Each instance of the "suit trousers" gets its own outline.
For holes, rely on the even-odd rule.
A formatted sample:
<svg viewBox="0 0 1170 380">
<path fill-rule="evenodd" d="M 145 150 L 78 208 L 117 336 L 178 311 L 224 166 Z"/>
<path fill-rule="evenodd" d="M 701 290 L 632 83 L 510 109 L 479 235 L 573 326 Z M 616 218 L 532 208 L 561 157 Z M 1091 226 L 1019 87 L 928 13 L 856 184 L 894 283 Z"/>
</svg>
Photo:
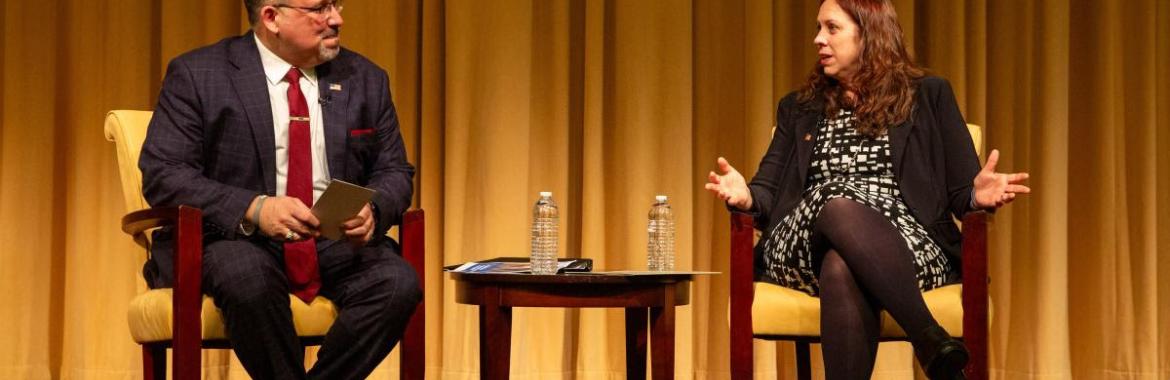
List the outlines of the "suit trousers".
<svg viewBox="0 0 1170 380">
<path fill-rule="evenodd" d="M 223 240 L 207 243 L 204 250 L 203 267 L 203 291 L 214 298 L 217 307 L 221 309 L 232 348 L 250 376 L 257 379 L 362 379 L 369 375 L 400 340 L 408 320 L 422 297 L 416 273 L 399 254 L 397 243 L 384 238 L 368 246 L 356 249 L 346 242 L 318 242 L 318 255 L 322 286 L 320 294 L 332 300 L 340 312 L 324 338 L 316 364 L 306 373 L 304 367 L 304 350 L 296 334 L 289 305 L 289 286 L 285 276 L 281 245 L 271 240 L 255 238 L 248 240 Z"/>
</svg>

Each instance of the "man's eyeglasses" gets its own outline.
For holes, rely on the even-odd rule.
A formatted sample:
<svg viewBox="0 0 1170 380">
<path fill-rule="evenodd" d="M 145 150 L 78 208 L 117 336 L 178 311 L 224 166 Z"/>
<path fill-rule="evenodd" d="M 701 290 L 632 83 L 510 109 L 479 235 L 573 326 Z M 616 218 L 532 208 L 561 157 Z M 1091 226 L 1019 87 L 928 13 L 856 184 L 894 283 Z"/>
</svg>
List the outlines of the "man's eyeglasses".
<svg viewBox="0 0 1170 380">
<path fill-rule="evenodd" d="M 329 15 L 334 11 L 341 14 L 343 7 L 340 0 L 335 1 L 327 1 L 315 7 L 307 7 L 284 4 L 274 4 L 273 6 L 277 8 L 290 8 L 297 9 L 306 13 L 311 14 L 319 18 L 323 18 Z"/>
</svg>

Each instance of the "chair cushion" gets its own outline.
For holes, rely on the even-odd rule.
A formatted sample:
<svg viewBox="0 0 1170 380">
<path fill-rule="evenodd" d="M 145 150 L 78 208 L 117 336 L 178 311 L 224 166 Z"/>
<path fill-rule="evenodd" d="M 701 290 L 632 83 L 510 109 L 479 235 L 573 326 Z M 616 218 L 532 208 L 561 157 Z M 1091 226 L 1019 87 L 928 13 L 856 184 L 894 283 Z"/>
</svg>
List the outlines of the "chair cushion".
<svg viewBox="0 0 1170 380">
<path fill-rule="evenodd" d="M 168 341 L 172 339 L 172 288 L 163 288 L 148 291 L 136 297 L 131 301 L 128 313 L 128 319 L 132 338 L 138 343 Z M 309 305 L 294 296 L 290 295 L 290 304 L 297 333 L 301 337 L 324 336 L 337 316 L 337 309 L 332 301 L 320 296 L 316 297 Z M 212 297 L 204 296 L 202 307 L 202 340 L 218 340 L 227 339 L 221 312 L 215 305 Z"/>
<path fill-rule="evenodd" d="M 820 300 L 801 291 L 765 282 L 754 282 L 755 291 L 752 307 L 753 334 L 760 335 L 801 336 L 820 336 Z M 933 289 L 922 293 L 927 305 L 936 319 L 949 334 L 958 337 L 962 336 L 963 331 L 962 284 L 956 284 Z M 906 334 L 887 312 L 883 311 L 881 318 L 881 336 L 887 338 L 904 338 Z"/>
</svg>

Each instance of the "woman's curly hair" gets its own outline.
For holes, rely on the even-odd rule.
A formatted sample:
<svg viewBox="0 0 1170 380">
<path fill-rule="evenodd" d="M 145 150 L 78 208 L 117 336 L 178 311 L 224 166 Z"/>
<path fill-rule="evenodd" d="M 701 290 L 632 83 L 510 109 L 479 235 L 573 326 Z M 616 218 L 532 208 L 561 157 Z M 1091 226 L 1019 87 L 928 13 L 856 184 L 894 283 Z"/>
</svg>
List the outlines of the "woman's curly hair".
<svg viewBox="0 0 1170 380">
<path fill-rule="evenodd" d="M 836 116 L 841 109 L 852 109 L 858 133 L 874 138 L 883 135 L 891 126 L 899 124 L 910 117 L 916 92 L 916 81 L 926 75 L 925 70 L 915 65 L 904 44 L 904 36 L 893 6 L 889 0 L 836 0 L 841 7 L 859 27 L 860 49 L 856 72 L 846 87 L 837 80 L 826 75 L 819 64 L 815 66 L 799 97 L 800 102 L 806 104 L 819 98 L 824 102 L 825 117 Z M 854 98 L 850 99 L 845 96 L 847 90 L 853 92 Z"/>
</svg>

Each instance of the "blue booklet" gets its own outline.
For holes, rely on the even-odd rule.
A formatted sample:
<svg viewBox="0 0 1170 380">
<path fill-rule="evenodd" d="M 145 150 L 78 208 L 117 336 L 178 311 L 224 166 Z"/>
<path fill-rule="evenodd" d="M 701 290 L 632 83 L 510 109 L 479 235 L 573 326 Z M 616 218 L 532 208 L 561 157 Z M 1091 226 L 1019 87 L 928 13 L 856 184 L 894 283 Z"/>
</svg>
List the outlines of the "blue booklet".
<svg viewBox="0 0 1170 380">
<path fill-rule="evenodd" d="M 475 261 L 443 267 L 445 271 L 468 273 L 531 273 L 531 266 L 529 257 L 498 257 L 493 259 L 480 261 Z M 557 263 L 558 273 L 577 272 L 588 272 L 592 270 L 592 260 L 587 258 L 583 259 L 573 258 L 560 258 Z"/>
</svg>

